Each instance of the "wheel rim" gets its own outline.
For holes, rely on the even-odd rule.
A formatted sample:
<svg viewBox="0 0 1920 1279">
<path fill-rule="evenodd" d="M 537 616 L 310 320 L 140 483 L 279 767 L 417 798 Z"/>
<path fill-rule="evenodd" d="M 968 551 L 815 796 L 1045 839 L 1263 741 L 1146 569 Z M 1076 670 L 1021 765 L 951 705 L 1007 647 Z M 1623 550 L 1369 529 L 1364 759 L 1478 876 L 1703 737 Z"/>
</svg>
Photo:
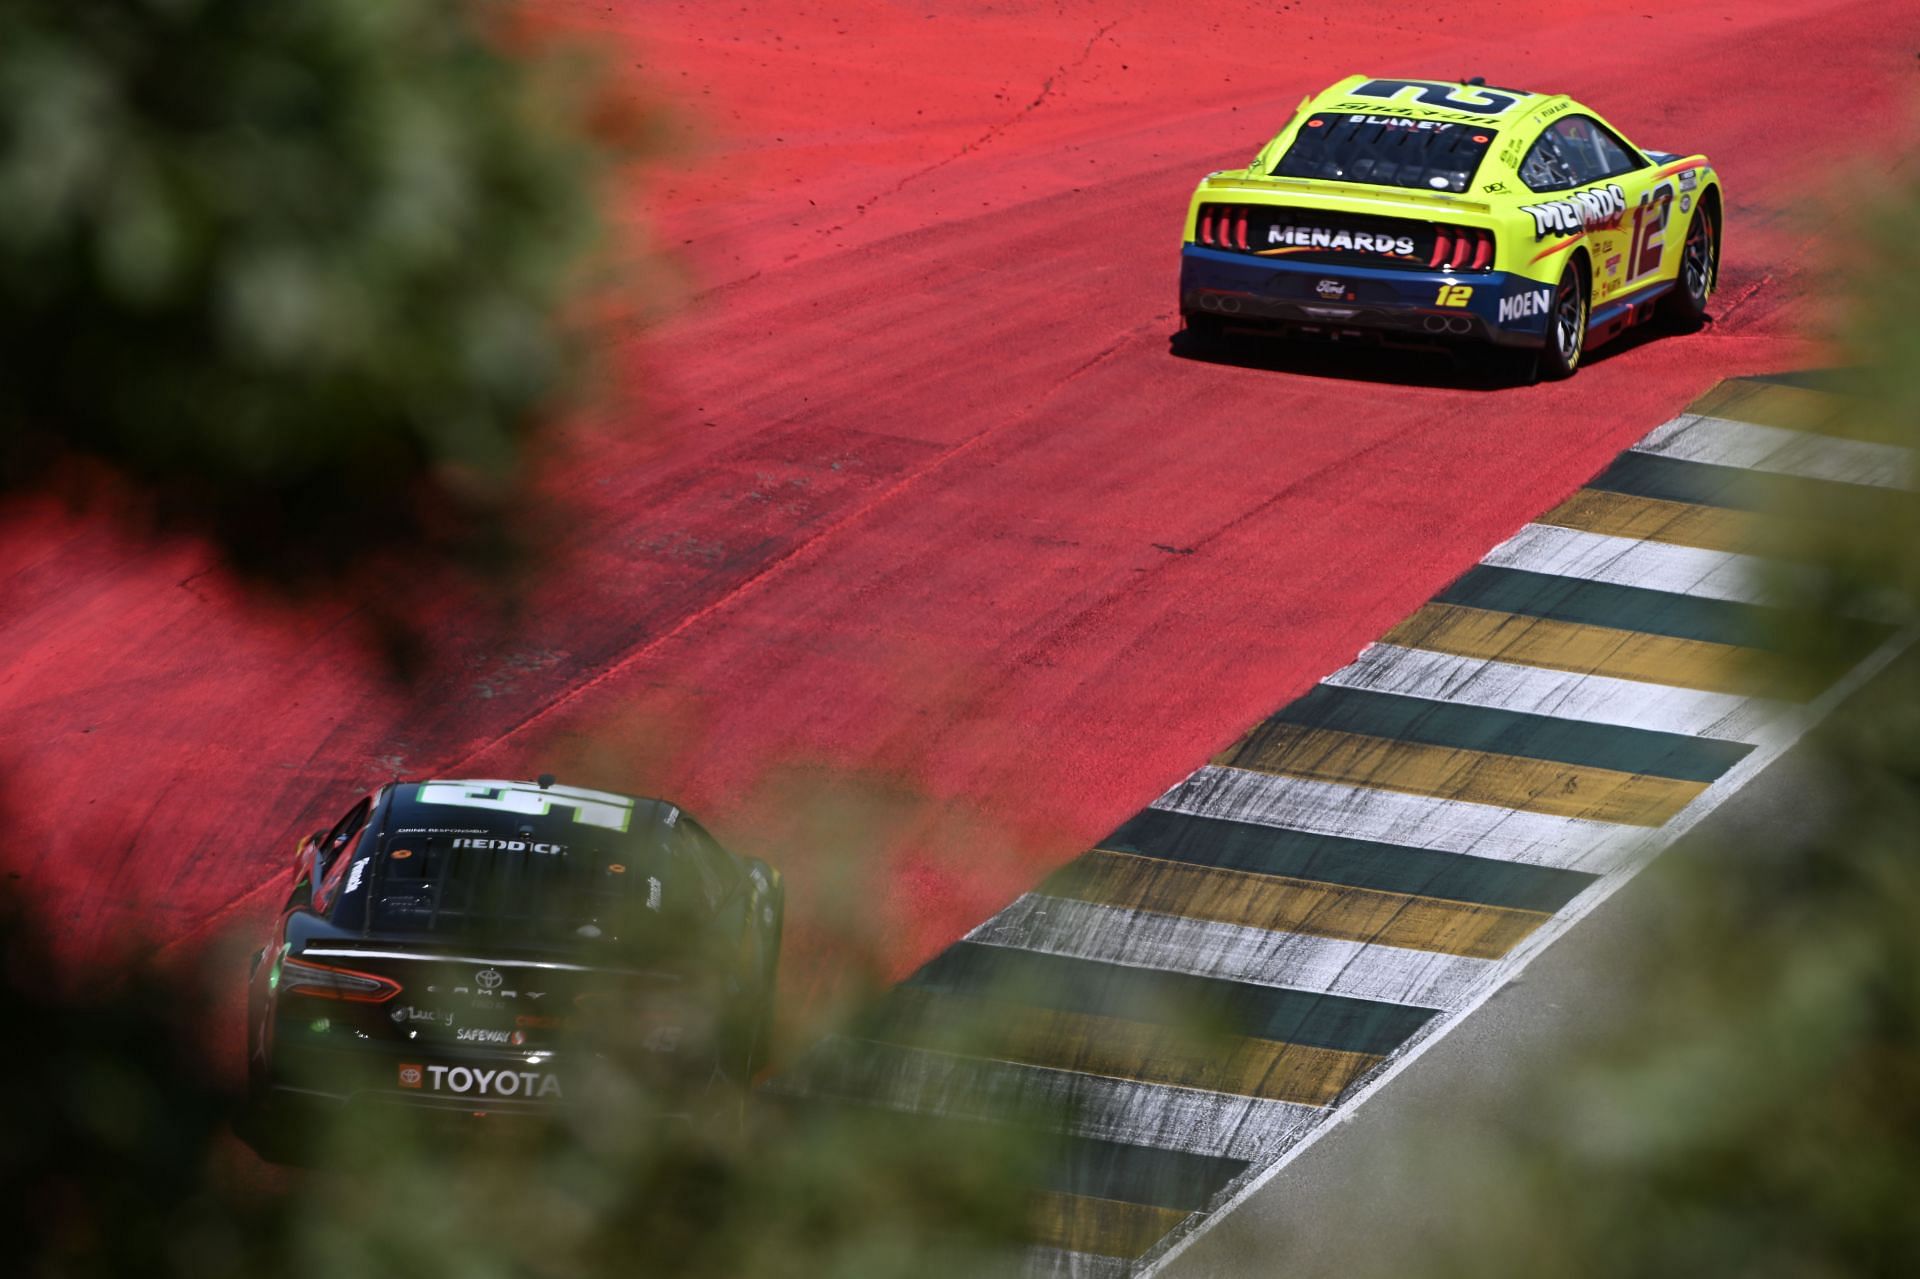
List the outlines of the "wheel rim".
<svg viewBox="0 0 1920 1279">
<path fill-rule="evenodd" d="M 1559 353 L 1567 367 L 1571 368 L 1576 365 L 1580 357 L 1584 333 L 1584 308 L 1577 276 L 1570 275 L 1561 285 L 1555 311 L 1555 337 Z"/>
<path fill-rule="evenodd" d="M 1683 272 L 1688 295 L 1698 302 L 1705 302 L 1711 290 L 1713 281 L 1713 262 L 1710 219 L 1703 210 L 1690 229 L 1683 255 Z"/>
</svg>

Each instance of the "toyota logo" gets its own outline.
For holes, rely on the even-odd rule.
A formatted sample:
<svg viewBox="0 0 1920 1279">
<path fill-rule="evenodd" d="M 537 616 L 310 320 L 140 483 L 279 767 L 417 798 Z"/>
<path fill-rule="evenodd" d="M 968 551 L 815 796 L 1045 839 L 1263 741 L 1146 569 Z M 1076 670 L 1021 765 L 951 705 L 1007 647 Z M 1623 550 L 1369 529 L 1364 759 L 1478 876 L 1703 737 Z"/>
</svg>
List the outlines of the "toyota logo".
<svg viewBox="0 0 1920 1279">
<path fill-rule="evenodd" d="M 476 982 L 480 988 L 491 991 L 500 987 L 504 980 L 502 974 L 492 968 L 479 971 L 476 975 Z"/>
</svg>

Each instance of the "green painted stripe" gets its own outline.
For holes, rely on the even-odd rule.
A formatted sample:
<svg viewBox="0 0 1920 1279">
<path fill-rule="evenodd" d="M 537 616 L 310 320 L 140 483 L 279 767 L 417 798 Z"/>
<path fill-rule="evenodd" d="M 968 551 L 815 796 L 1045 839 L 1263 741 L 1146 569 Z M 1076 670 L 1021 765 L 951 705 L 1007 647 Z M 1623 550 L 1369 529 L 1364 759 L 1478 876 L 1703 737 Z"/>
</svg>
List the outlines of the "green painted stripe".
<svg viewBox="0 0 1920 1279">
<path fill-rule="evenodd" d="M 1779 649 L 1790 628 L 1791 615 L 1775 608 L 1480 564 L 1434 597 L 1436 602 L 1635 632 L 1754 648 Z"/>
<path fill-rule="evenodd" d="M 1062 1136 L 1045 1165 L 1036 1188 L 1070 1194 L 1156 1206 L 1190 1212 L 1205 1206 L 1211 1197 L 1243 1171 L 1248 1161 L 1210 1155 L 1180 1152 L 1090 1138 Z"/>
<path fill-rule="evenodd" d="M 1728 380 L 1740 383 L 1758 383 L 1768 385 L 1783 385 L 1805 390 L 1841 395 L 1857 392 L 1861 379 L 1859 371 L 1843 368 L 1825 368 L 1767 374 L 1746 375 Z"/>
<path fill-rule="evenodd" d="M 1550 717 L 1322 684 L 1278 712 L 1268 723 L 1310 726 L 1428 745 L 1493 753 L 1700 782 L 1713 782 L 1753 750 L 1748 744 Z M 1240 750 L 1260 750 L 1266 724 L 1248 736 Z"/>
<path fill-rule="evenodd" d="M 1299 831 L 1236 821 L 1151 809 L 1137 815 L 1100 843 L 1100 847 L 1169 861 L 1515 909 L 1557 912 L 1597 877 L 1576 871 Z M 1075 862 L 1060 873 L 1071 876 Z"/>
<path fill-rule="evenodd" d="M 1701 398 L 1690 411 L 1711 413 L 1725 418 L 1905 447 L 1911 445 L 1909 426 L 1872 397 L 1859 370 L 1840 369 L 1729 379 Z"/>
<path fill-rule="evenodd" d="M 906 985 L 936 992 L 1161 1025 L 1193 1025 L 1198 1033 L 1220 1033 L 1355 1053 L 1389 1053 L 1435 1014 L 1436 1010 L 1339 996 L 1310 993 L 961 941 L 911 976 Z"/>
<path fill-rule="evenodd" d="M 1797 517 L 1892 519 L 1910 518 L 1916 495 L 1898 490 L 1740 468 L 1630 451 L 1623 453 L 1585 487 L 1655 499 Z"/>
</svg>

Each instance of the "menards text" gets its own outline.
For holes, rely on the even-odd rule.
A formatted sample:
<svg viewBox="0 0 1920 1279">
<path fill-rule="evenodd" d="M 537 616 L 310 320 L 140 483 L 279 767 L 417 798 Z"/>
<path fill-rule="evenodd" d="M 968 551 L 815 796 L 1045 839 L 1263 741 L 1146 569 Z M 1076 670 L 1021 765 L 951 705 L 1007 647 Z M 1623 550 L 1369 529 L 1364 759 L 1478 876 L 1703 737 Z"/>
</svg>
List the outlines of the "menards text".
<svg viewBox="0 0 1920 1279">
<path fill-rule="evenodd" d="M 1304 226 L 1274 226 L 1269 229 L 1268 244 L 1294 247 L 1368 251 L 1406 256 L 1414 252 L 1414 242 L 1411 237 Z"/>
</svg>

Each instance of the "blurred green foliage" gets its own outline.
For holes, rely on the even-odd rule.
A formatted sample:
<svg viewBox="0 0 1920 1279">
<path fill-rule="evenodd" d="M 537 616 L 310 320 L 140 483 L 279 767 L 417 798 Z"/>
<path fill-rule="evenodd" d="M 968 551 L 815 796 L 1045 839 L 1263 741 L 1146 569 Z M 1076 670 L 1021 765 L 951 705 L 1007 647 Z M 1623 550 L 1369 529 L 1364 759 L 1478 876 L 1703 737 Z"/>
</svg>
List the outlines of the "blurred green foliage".
<svg viewBox="0 0 1920 1279">
<path fill-rule="evenodd" d="M 454 1128 L 400 1108 L 328 1116 L 306 1130 L 300 1170 L 261 1165 L 227 1127 L 244 1102 L 227 1080 L 239 1036 L 220 1014 L 238 974 L 223 968 L 208 999 L 189 976 L 136 963 L 113 989 L 74 992 L 23 912 L 0 917 L 0 1020 L 16 1050 L 0 1056 L 0 1223 L 7 1235 L 7 1273 L 31 1279 L 133 1275 L 195 1279 L 369 1275 L 473 1279 L 477 1276 L 684 1276 L 702 1279 L 977 1275 L 1005 1265 L 1023 1236 L 1027 1201 L 1046 1144 L 1017 1128 L 925 1120 L 894 1112 L 770 1097 L 728 1121 L 662 1119 L 689 1099 L 651 1091 L 616 1053 L 577 1063 L 569 1076 L 576 1100 L 551 1129 L 457 1116 Z"/>
<path fill-rule="evenodd" d="M 8 356 L 0 393 L 0 495 L 54 488 L 80 504 L 108 508 L 142 530 L 206 534 L 243 573 L 286 591 L 335 584 L 379 562 L 419 576 L 444 566 L 496 565 L 513 544 L 515 518 L 529 502 L 545 424 L 578 370 L 583 342 L 561 322 L 595 239 L 596 179 L 638 136 L 638 117 L 616 111 L 578 59 L 501 22 L 515 7 L 455 0 L 12 0 L 0 10 L 0 337 Z"/>
</svg>

